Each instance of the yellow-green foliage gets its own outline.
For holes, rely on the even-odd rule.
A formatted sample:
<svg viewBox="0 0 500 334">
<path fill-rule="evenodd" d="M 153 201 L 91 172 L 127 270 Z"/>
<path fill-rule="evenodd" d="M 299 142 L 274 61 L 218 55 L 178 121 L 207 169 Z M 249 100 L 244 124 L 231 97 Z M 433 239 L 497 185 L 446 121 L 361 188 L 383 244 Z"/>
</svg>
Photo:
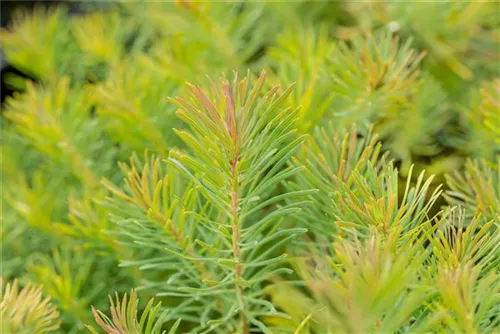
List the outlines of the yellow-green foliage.
<svg viewBox="0 0 500 334">
<path fill-rule="evenodd" d="M 0 35 L 5 60 L 25 76 L 7 73 L 2 77 L 14 93 L 4 99 L 1 117 L 1 276 L 11 283 L 1 293 L 2 333 L 111 333 L 116 334 L 185 333 L 246 334 L 250 333 L 305 334 L 356 333 L 498 333 L 500 326 L 500 231 L 500 79 L 498 48 L 500 22 L 494 1 L 426 2 L 354 2 L 220 2 L 180 0 L 171 2 L 94 2 L 95 10 L 72 16 L 62 5 L 17 13 Z M 107 295 L 116 295 L 107 314 Z M 16 280 L 26 285 L 20 291 Z"/>
<path fill-rule="evenodd" d="M 2 333 L 11 334 L 43 333 L 53 331 L 59 328 L 60 322 L 58 319 L 59 313 L 56 308 L 50 301 L 50 297 L 44 297 L 42 294 L 42 286 L 36 287 L 28 284 L 20 290 L 16 279 L 13 283 L 7 283 L 4 288 L 4 281 L 1 279 L 1 294 L 0 298 L 1 316 L 1 325 Z"/>
<path fill-rule="evenodd" d="M 168 333 L 162 330 L 163 323 L 167 313 L 167 309 L 158 315 L 161 307 L 161 302 L 153 306 L 154 298 L 149 301 L 140 317 L 137 316 L 139 302 L 135 290 L 131 290 L 129 299 L 127 299 L 127 294 L 125 293 L 121 302 L 116 294 L 116 306 L 111 297 L 109 298 L 111 304 L 110 308 L 112 320 L 100 311 L 93 308 L 92 312 L 98 325 L 107 333 L 113 334 L 132 333 L 142 334 L 149 333 L 153 334 Z M 180 319 L 169 329 L 169 334 L 175 332 L 179 325 Z M 98 333 L 92 326 L 88 326 L 89 330 L 94 334 Z"/>
</svg>

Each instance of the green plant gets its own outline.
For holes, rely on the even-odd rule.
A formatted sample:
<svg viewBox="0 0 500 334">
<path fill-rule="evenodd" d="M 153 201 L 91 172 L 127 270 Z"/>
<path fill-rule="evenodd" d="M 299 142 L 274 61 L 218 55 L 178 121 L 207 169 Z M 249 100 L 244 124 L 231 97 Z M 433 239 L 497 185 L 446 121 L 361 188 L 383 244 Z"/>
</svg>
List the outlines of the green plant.
<svg viewBox="0 0 500 334">
<path fill-rule="evenodd" d="M 150 299 L 139 319 L 137 313 L 139 301 L 136 294 L 135 290 L 131 290 L 129 299 L 127 299 L 127 294 L 125 293 L 121 302 L 116 294 L 116 306 L 111 297 L 110 297 L 112 320 L 100 311 L 93 308 L 92 312 L 98 325 L 108 333 L 114 334 L 129 333 L 152 333 L 156 334 L 168 332 L 161 330 L 163 323 L 168 311 L 164 311 L 158 316 L 161 306 L 160 302 L 153 307 L 154 299 Z M 170 328 L 169 333 L 175 333 L 181 320 L 177 320 L 174 325 Z M 93 327 L 89 326 L 89 330 L 95 334 L 99 333 Z"/>
<path fill-rule="evenodd" d="M 4 80 L 15 92 L 4 100 L 1 118 L 1 276 L 12 283 L 2 290 L 2 330 L 15 333 L 229 333 L 497 333 L 500 327 L 500 246 L 500 142 L 498 68 L 490 65 L 500 22 L 489 13 L 492 3 L 464 2 L 460 4 L 319 2 L 299 1 L 292 4 L 235 2 L 230 4 L 186 0 L 164 3 L 111 2 L 94 12 L 71 17 L 63 7 L 21 13 L 0 35 L 6 60 L 30 79 L 11 73 Z M 113 295 L 109 315 L 105 313 L 107 295 Z M 16 280 L 27 284 L 20 292 Z"/>
<path fill-rule="evenodd" d="M 1 294 L 0 298 L 1 316 L 1 328 L 3 333 L 42 333 L 58 329 L 60 323 L 58 320 L 59 313 L 54 305 L 50 303 L 50 297 L 43 297 L 42 292 L 42 287 L 35 287 L 31 285 L 26 285 L 23 289 L 19 290 L 18 283 L 16 280 L 12 283 L 7 283 L 4 288 L 4 281 L 1 279 Z"/>
</svg>

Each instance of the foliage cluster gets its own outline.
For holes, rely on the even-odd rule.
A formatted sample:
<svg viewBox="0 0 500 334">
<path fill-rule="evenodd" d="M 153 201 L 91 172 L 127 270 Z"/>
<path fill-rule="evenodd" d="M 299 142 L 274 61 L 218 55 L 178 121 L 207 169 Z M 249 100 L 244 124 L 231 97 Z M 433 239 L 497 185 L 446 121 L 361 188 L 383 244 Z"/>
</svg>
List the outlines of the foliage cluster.
<svg viewBox="0 0 500 334">
<path fill-rule="evenodd" d="M 5 59 L 26 76 L 6 75 L 5 82 L 17 91 L 2 104 L 1 131 L 1 277 L 1 327 L 4 333 L 243 333 L 497 333 L 500 327 L 500 126 L 499 19 L 497 2 L 240 2 L 224 3 L 181 0 L 174 2 L 110 2 L 84 15 L 70 16 L 62 6 L 20 13 L 0 36 Z"/>
</svg>

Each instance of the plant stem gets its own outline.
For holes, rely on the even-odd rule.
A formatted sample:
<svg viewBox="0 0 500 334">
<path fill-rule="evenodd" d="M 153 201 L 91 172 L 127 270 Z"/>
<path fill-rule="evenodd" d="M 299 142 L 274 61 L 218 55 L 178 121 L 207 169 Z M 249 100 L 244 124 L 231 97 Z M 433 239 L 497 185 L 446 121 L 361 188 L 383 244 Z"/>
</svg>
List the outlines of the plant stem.
<svg viewBox="0 0 500 334">
<path fill-rule="evenodd" d="M 237 263 L 234 265 L 235 279 L 238 281 L 242 279 L 241 253 L 239 245 L 240 239 L 240 217 L 238 209 L 239 201 L 239 197 L 237 192 L 238 188 L 238 178 L 236 169 L 237 159 L 234 159 L 231 163 L 231 173 L 232 177 L 231 182 L 232 190 L 231 195 L 232 207 L 231 211 L 232 217 L 232 247 L 234 259 Z M 240 310 L 240 318 L 242 326 L 242 333 L 247 334 L 249 333 L 248 319 L 246 317 L 244 313 L 245 304 L 243 298 L 243 293 L 244 287 L 236 283 L 236 291 L 238 300 L 241 300 L 243 310 Z"/>
<path fill-rule="evenodd" d="M 241 301 L 241 308 L 240 312 L 241 328 L 243 334 L 249 334 L 249 328 L 248 320 L 244 312 L 245 304 L 243 297 L 244 287 L 238 283 L 242 280 L 243 272 L 241 263 L 240 238 L 240 224 L 239 201 L 239 185 L 238 164 L 240 160 L 239 143 L 238 129 L 236 121 L 236 113 L 233 96 L 227 80 L 224 84 L 224 91 L 226 98 L 226 102 L 228 110 L 228 115 L 226 124 L 226 128 L 232 140 L 232 158 L 230 161 L 230 173 L 231 177 L 230 181 L 231 197 L 232 235 L 232 249 L 235 262 L 234 268 L 237 299 Z"/>
</svg>

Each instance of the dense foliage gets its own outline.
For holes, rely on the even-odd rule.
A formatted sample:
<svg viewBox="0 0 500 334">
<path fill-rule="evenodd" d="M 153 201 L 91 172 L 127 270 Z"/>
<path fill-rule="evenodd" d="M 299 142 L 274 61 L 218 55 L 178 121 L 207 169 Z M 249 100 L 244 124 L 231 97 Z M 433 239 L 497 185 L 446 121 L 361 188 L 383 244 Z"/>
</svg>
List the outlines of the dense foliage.
<svg viewBox="0 0 500 334">
<path fill-rule="evenodd" d="M 278 333 L 497 333 L 500 329 L 500 19 L 497 2 L 205 2 L 182 0 L 174 2 L 111 2 L 83 15 L 70 16 L 62 6 L 19 13 L 0 36 L 5 59 L 25 76 L 7 75 L 4 81 L 16 91 L 2 106 L 1 321 L 2 332 L 11 333 Z"/>
</svg>

